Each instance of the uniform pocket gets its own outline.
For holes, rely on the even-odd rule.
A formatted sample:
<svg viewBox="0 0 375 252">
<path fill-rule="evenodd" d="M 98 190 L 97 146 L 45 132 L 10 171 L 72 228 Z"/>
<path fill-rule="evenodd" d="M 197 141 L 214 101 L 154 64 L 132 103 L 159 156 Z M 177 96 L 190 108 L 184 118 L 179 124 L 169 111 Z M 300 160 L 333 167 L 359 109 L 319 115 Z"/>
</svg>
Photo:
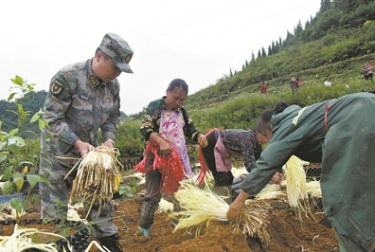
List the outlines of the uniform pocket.
<svg viewBox="0 0 375 252">
<path fill-rule="evenodd" d="M 94 120 L 94 113 L 93 104 L 92 100 L 88 97 L 83 95 L 73 95 L 73 98 L 71 106 L 68 112 L 67 113 L 70 121 L 70 125 L 74 132 L 83 130 L 85 131 L 89 131 L 93 128 Z"/>
</svg>

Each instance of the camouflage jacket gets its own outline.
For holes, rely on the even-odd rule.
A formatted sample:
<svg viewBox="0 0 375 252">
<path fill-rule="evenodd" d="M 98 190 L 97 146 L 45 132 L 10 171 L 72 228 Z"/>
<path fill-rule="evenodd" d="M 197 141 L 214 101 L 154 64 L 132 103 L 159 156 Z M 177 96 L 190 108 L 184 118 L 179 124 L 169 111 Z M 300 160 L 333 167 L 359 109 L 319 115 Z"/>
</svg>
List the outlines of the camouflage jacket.
<svg viewBox="0 0 375 252">
<path fill-rule="evenodd" d="M 155 100 L 149 103 L 149 104 L 144 110 L 144 117 L 140 129 L 141 133 L 144 137 L 145 142 L 149 140 L 149 135 L 153 132 L 159 133 L 161 114 L 162 108 L 167 109 L 164 101 L 166 97 L 165 96 L 160 99 Z M 184 134 L 191 140 L 197 142 L 198 132 L 185 107 L 181 106 L 173 110 L 176 112 L 182 113 L 185 123 L 184 129 Z"/>
<path fill-rule="evenodd" d="M 42 132 L 42 143 L 46 144 L 51 147 L 51 152 L 56 155 L 67 156 L 79 156 L 79 152 L 74 148 L 73 144 L 79 139 L 98 147 L 97 134 L 98 130 L 101 129 L 103 141 L 110 139 L 115 140 L 120 114 L 119 83 L 117 79 L 110 82 L 104 82 L 94 76 L 91 67 L 92 60 L 88 60 L 83 62 L 67 66 L 63 68 L 52 78 L 49 91 L 47 95 L 43 110 L 43 118 L 49 123 L 50 129 L 45 128 Z M 49 133 L 53 133 L 52 144 L 47 142 Z"/>
</svg>

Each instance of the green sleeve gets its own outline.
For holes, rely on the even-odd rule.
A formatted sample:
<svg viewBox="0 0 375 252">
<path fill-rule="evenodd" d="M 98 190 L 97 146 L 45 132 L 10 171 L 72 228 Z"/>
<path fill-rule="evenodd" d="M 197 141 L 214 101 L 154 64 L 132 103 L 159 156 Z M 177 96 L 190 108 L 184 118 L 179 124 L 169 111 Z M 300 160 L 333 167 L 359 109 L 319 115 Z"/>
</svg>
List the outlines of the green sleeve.
<svg viewBox="0 0 375 252">
<path fill-rule="evenodd" d="M 144 112 L 144 115 L 142 123 L 140 129 L 140 131 L 143 136 L 145 141 L 148 141 L 151 133 L 155 132 L 157 133 L 159 132 L 161 111 L 161 99 L 150 102 L 149 105 L 145 108 Z"/>
</svg>

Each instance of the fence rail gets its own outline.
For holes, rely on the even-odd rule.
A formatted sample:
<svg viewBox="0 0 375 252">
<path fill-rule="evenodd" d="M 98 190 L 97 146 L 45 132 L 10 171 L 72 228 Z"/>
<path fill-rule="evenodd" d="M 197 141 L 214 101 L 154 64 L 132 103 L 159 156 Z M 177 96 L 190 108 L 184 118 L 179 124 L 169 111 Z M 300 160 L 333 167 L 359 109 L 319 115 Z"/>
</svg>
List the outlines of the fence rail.
<svg viewBox="0 0 375 252">
<path fill-rule="evenodd" d="M 128 158 L 123 158 L 119 160 L 120 162 L 123 166 L 123 170 L 125 171 L 129 170 L 134 169 L 134 166 L 138 164 L 141 160 L 139 157 L 130 157 Z"/>
</svg>

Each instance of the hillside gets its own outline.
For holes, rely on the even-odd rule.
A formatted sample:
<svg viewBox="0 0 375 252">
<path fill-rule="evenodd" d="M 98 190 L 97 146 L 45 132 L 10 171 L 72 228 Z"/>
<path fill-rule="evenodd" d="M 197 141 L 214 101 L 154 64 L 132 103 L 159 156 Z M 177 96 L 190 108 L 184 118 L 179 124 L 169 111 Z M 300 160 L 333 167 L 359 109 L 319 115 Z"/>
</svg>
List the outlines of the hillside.
<svg viewBox="0 0 375 252">
<path fill-rule="evenodd" d="M 249 93 L 258 92 L 262 82 L 267 81 L 271 90 L 278 90 L 282 87 L 288 86 L 291 77 L 297 77 L 303 80 L 304 84 L 323 83 L 326 78 L 344 81 L 358 80 L 361 76 L 359 72 L 364 62 L 368 61 L 373 62 L 375 58 L 375 1 L 347 1 L 343 0 L 331 1 L 322 0 L 320 11 L 306 23 L 304 29 L 299 22 L 296 26 L 293 34 L 288 31 L 285 40 L 275 38 L 276 44 L 273 40 L 267 55 L 263 47 L 255 58 L 254 51 L 249 58 L 245 60 L 242 70 L 233 74 L 232 72 L 219 79 L 216 83 L 189 96 L 186 103 L 187 108 L 203 108 L 210 104 L 222 101 L 242 93 Z"/>
</svg>

